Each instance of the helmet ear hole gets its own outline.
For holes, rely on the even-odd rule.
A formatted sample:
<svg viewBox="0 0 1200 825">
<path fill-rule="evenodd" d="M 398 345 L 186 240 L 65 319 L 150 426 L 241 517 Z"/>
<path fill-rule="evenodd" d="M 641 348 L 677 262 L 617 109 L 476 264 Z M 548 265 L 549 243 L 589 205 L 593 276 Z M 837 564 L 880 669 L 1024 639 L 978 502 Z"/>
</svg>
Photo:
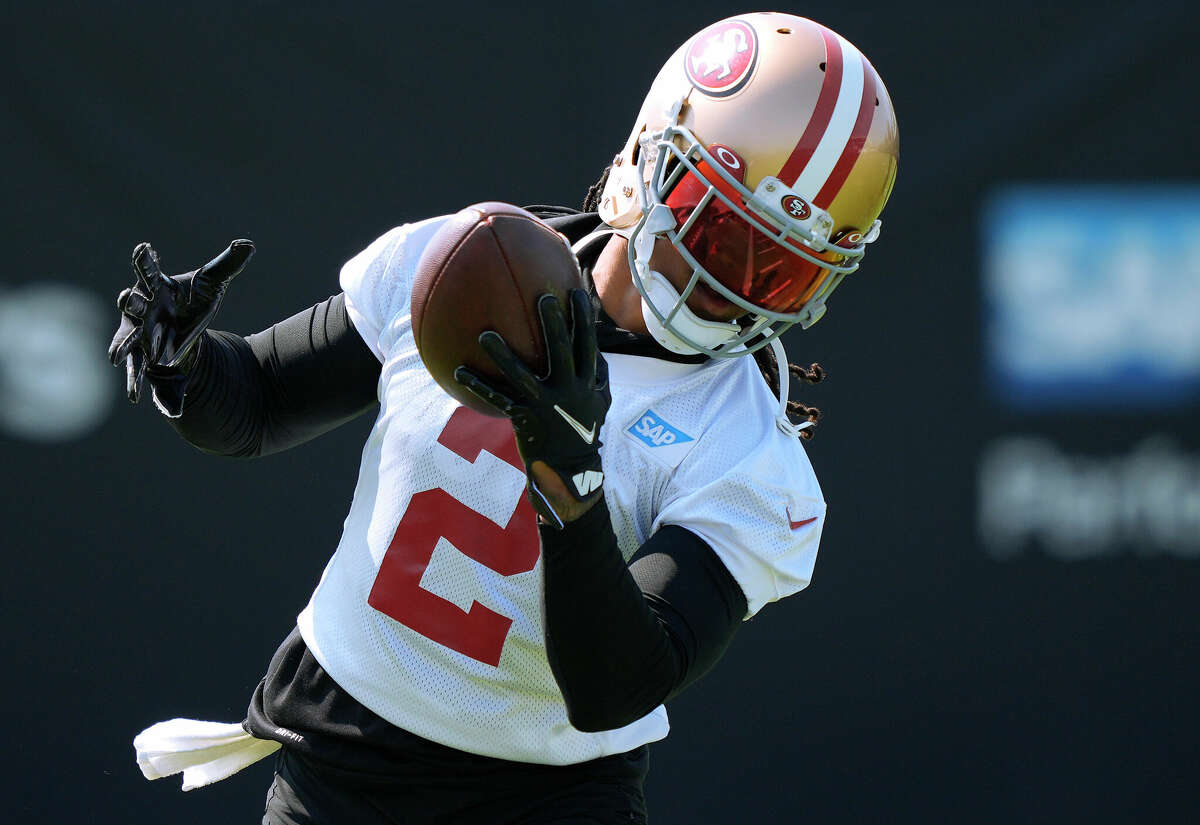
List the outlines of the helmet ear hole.
<svg viewBox="0 0 1200 825">
<path fill-rule="evenodd" d="M 646 131 L 646 127 L 644 124 L 635 137 L 631 138 L 632 147 L 631 158 L 631 164 L 635 169 L 641 155 L 642 145 L 641 146 L 642 137 Z"/>
</svg>

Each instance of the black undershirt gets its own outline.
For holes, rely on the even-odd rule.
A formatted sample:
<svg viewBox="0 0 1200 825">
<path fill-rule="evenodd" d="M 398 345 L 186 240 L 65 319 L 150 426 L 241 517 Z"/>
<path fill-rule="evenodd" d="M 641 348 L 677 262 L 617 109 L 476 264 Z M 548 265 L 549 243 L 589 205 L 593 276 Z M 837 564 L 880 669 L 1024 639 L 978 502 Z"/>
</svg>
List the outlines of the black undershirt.
<svg viewBox="0 0 1200 825">
<path fill-rule="evenodd" d="M 724 565 L 704 541 L 683 527 L 667 526 L 655 533 L 627 564 L 620 553 L 603 498 L 585 516 L 561 530 L 541 529 L 546 589 L 544 622 L 548 657 L 574 726 L 586 732 L 616 728 L 638 719 L 694 682 L 720 658 L 746 613 L 746 598 Z M 264 455 L 300 444 L 375 406 L 381 364 L 353 327 L 340 294 L 248 338 L 221 332 L 207 332 L 189 378 L 183 414 L 170 422 L 185 439 L 208 452 L 243 457 Z M 414 766 L 490 770 L 505 762 L 461 752 L 420 738 L 392 725 L 353 699 L 320 666 L 295 630 L 281 644 L 251 701 L 245 726 L 258 737 L 274 739 L 318 761 L 361 776 L 385 776 Z M 617 328 L 602 311 L 597 331 L 602 351 L 690 361 L 696 358 L 669 353 L 648 337 Z M 595 215 L 555 214 L 533 209 L 574 242 L 599 224 Z M 597 760 L 618 772 L 626 769 L 621 759 Z"/>
</svg>

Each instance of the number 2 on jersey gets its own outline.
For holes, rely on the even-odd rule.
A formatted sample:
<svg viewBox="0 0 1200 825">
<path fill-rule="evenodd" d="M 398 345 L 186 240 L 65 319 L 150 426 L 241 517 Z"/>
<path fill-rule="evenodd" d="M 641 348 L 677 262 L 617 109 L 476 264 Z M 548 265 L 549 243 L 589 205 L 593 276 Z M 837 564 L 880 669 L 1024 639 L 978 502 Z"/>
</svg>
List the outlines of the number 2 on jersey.
<svg viewBox="0 0 1200 825">
<path fill-rule="evenodd" d="M 445 538 L 460 552 L 504 577 L 530 571 L 537 565 L 540 549 L 535 512 L 523 494 L 507 525 L 501 526 L 451 496 L 446 490 L 437 487 L 412 496 L 384 556 L 367 601 L 369 605 L 429 639 L 479 661 L 498 667 L 504 643 L 514 620 L 474 601 L 468 611 L 420 586 L 420 582 L 440 538 Z M 491 418 L 464 407 L 458 407 L 438 437 L 438 442 L 474 465 L 484 450 L 525 473 L 508 420 Z"/>
</svg>

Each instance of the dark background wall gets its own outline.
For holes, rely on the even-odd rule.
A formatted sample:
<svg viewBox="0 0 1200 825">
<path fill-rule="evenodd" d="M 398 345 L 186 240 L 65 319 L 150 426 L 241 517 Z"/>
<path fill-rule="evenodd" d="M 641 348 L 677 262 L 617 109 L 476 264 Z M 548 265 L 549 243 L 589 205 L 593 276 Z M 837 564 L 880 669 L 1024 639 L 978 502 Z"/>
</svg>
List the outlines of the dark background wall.
<svg viewBox="0 0 1200 825">
<path fill-rule="evenodd" d="M 175 779 L 147 784 L 134 766 L 130 738 L 149 723 L 176 716 L 234 721 L 333 549 L 350 499 L 366 418 L 294 452 L 249 463 L 208 458 L 180 442 L 146 402 L 132 410 L 118 397 L 121 377 L 103 358 L 133 244 L 152 240 L 171 272 L 195 267 L 236 237 L 253 237 L 260 250 L 224 305 L 218 327 L 250 333 L 335 292 L 338 266 L 388 227 L 486 199 L 575 204 L 624 138 L 646 85 L 670 50 L 704 24 L 743 9 L 712 2 L 652 4 L 662 19 L 630 4 L 428 5 L 204 2 L 5 8 L 0 144 L 4 147 L 0 305 L 0 512 L 4 523 L 3 703 L 9 728 L 0 761 L 6 822 L 257 822 L 271 769 L 265 763 L 214 787 L 182 795 Z M 1035 535 L 1000 552 L 979 537 L 980 458 L 1007 436 L 1032 436 L 1102 471 L 1146 439 L 1167 436 L 1183 485 L 1154 499 L 1185 515 L 1200 514 L 1200 427 L 1195 400 L 1131 409 L 1101 401 L 1067 409 L 1011 409 L 986 384 L 981 222 L 990 193 L 1011 182 L 1198 183 L 1200 127 L 1190 114 L 1200 14 L 1193 3 L 1007 3 L 968 10 L 938 3 L 866 3 L 788 8 L 831 25 L 864 49 L 887 82 L 901 121 L 902 163 L 882 239 L 815 329 L 789 339 L 794 360 L 821 360 L 833 377 L 804 396 L 828 413 L 810 452 L 831 506 L 814 584 L 750 622 L 718 670 L 672 705 L 674 733 L 655 749 L 649 795 L 655 822 L 1197 822 L 1200 575 L 1194 531 L 1148 543 L 1137 530 L 1065 555 Z"/>
</svg>

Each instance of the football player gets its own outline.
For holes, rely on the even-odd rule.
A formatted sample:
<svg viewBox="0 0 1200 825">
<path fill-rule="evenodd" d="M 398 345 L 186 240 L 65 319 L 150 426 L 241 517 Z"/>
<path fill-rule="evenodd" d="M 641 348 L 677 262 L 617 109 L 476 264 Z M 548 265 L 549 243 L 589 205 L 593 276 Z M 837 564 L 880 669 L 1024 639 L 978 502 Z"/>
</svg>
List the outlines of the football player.
<svg viewBox="0 0 1200 825">
<path fill-rule="evenodd" d="M 551 369 L 535 376 L 494 332 L 480 337 L 504 381 L 458 369 L 456 379 L 509 419 L 486 417 L 459 405 L 428 377 L 414 346 L 409 307 L 414 267 L 445 217 L 399 226 L 343 266 L 340 294 L 249 338 L 207 329 L 226 289 L 254 251 L 245 240 L 194 272 L 168 278 L 146 243 L 134 250 L 135 285 L 118 297 L 122 318 L 109 358 L 125 368 L 131 402 L 148 380 L 156 403 L 186 440 L 214 454 L 257 456 L 294 446 L 378 405 L 342 538 L 299 621 L 273 658 L 241 726 L 179 720 L 152 726 L 135 740 L 142 770 L 151 778 L 183 770 L 185 788 L 211 783 L 278 749 L 264 823 L 621 823 L 645 821 L 646 746 L 669 731 L 663 703 L 691 685 L 720 658 L 742 621 L 809 583 L 826 506 L 800 442 L 817 413 L 788 403 L 788 365 L 778 336 L 791 326 L 809 327 L 823 315 L 828 298 L 876 238 L 897 168 L 897 127 L 889 96 L 873 66 L 848 40 L 809 19 L 756 12 L 719 21 L 681 45 L 655 79 L 624 147 L 588 197 L 584 212 L 544 206 L 531 209 L 571 241 L 589 289 L 539 303 Z"/>
</svg>

